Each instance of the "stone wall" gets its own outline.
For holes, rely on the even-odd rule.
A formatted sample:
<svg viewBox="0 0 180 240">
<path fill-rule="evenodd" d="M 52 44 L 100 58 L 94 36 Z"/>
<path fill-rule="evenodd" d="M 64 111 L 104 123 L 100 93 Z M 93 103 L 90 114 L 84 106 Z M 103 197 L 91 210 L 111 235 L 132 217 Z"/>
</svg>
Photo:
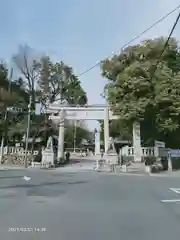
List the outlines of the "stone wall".
<svg viewBox="0 0 180 240">
<path fill-rule="evenodd" d="M 3 164 L 8 165 L 24 165 L 25 156 L 16 154 L 8 154 L 4 155 L 2 160 Z M 27 155 L 28 165 L 30 165 L 32 161 L 33 161 L 35 156 L 31 155 L 29 155 L 28 157 Z"/>
<path fill-rule="evenodd" d="M 24 165 L 25 157 L 25 150 L 23 148 L 9 147 L 11 148 L 4 147 L 4 154 L 2 159 L 2 163 L 4 164 L 11 165 Z M 34 151 L 32 155 L 30 151 L 27 151 L 27 156 L 28 164 L 30 165 L 33 160 L 34 162 L 34 159 L 38 153 L 37 151 Z"/>
</svg>

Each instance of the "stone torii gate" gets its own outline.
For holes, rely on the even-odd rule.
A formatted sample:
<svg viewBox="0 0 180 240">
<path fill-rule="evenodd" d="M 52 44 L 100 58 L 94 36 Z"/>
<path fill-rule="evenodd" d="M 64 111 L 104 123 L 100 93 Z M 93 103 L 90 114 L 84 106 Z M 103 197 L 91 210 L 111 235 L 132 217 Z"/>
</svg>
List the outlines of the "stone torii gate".
<svg viewBox="0 0 180 240">
<path fill-rule="evenodd" d="M 64 156 L 64 124 L 66 119 L 69 120 L 104 120 L 104 141 L 105 153 L 107 153 L 109 148 L 109 120 L 116 119 L 120 118 L 118 116 L 114 116 L 109 106 L 105 105 L 94 105 L 78 106 L 74 107 L 70 106 L 63 106 L 62 104 L 58 103 L 53 103 L 55 104 L 50 104 L 47 108 L 47 112 L 52 114 L 49 118 L 53 121 L 59 123 L 59 127 L 58 148 L 58 159 L 62 159 Z M 100 143 L 100 134 L 98 130 L 96 133 L 98 136 L 99 145 Z M 96 112 L 96 116 L 94 116 L 95 114 Z M 60 113 L 57 115 L 55 114 Z"/>
</svg>

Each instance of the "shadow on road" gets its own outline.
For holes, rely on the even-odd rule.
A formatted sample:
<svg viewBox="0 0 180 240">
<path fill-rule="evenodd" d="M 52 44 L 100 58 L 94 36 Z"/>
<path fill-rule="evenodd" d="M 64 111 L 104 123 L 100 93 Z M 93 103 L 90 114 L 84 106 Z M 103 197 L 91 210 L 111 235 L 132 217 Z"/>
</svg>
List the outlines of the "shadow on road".
<svg viewBox="0 0 180 240">
<path fill-rule="evenodd" d="M 77 173 L 75 172 L 56 172 L 51 175 L 53 176 L 68 176 L 66 177 L 77 175 Z"/>
<path fill-rule="evenodd" d="M 14 179 L 19 178 L 23 178 L 25 176 L 2 176 L 4 177 L 0 177 L 0 179 L 11 179 L 16 178 Z"/>
<path fill-rule="evenodd" d="M 89 182 L 87 181 L 83 181 L 67 182 L 61 182 L 57 181 L 59 182 L 44 183 L 40 184 L 25 184 L 17 185 L 5 186 L 1 186 L 0 189 L 4 189 L 15 188 L 33 188 L 43 186 L 59 185 L 69 185 L 84 184 Z"/>
</svg>

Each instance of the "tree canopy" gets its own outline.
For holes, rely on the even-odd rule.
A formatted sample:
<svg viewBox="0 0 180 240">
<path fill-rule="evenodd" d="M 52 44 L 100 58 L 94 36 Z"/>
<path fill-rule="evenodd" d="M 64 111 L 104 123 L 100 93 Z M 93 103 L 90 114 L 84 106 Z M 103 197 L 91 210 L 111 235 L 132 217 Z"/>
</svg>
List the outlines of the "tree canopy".
<svg viewBox="0 0 180 240">
<path fill-rule="evenodd" d="M 5 64 L 1 62 L 0 67 L 0 92 L 1 90 L 0 99 L 0 107 L 1 111 L 5 110 L 5 107 L 18 107 L 23 106 L 28 100 L 28 96 L 27 92 L 23 89 L 21 84 L 21 80 L 20 78 L 16 80 L 9 79 L 8 74 L 9 76 L 9 72 Z M 12 78 L 11 75 L 10 78 Z"/>
<path fill-rule="evenodd" d="M 0 127 L 0 137 L 6 132 L 6 138 L 7 134 L 11 138 L 18 135 L 21 138 L 25 134 L 27 125 L 27 109 L 30 95 L 32 98 L 32 107 L 30 135 L 35 140 L 36 137 L 42 137 L 45 143 L 49 135 L 58 133 L 57 126 L 48 119 L 48 115 L 41 111 L 41 115 L 35 114 L 35 106 L 38 101 L 41 105 L 41 109 L 46 108 L 47 104 L 61 99 L 66 100 L 68 104 L 83 105 L 87 103 L 87 96 L 77 76 L 73 73 L 73 69 L 67 65 L 63 61 L 55 62 L 52 61 L 49 56 L 42 56 L 29 46 L 25 45 L 26 46 L 20 46 L 16 54 L 13 54 L 12 58 L 14 63 L 14 68 L 19 76 L 16 80 L 13 78 L 8 70 L 8 67 L 3 63 L 0 64 L 0 112 L 1 116 Z M 78 127 L 76 132 L 77 134 L 77 141 L 78 143 L 83 136 L 88 139 L 88 129 Z M 72 143 L 72 134 L 70 134 L 70 129 L 73 129 L 72 123 L 68 123 L 70 127 L 66 129 L 65 138 Z M 4 115 L 6 108 L 11 109 L 8 113 L 8 118 L 6 121 L 6 130 L 4 127 Z M 13 108 L 23 110 L 21 111 L 12 111 Z"/>
<path fill-rule="evenodd" d="M 162 37 L 161 38 L 151 39 L 144 41 L 137 45 L 127 47 L 118 55 L 113 56 L 111 59 L 105 59 L 101 66 L 102 76 L 108 79 L 108 82 L 105 86 L 104 95 L 111 106 L 113 111 L 120 116 L 121 122 L 125 122 L 129 127 L 136 120 L 141 122 L 141 129 L 143 141 L 144 144 L 153 144 L 154 140 L 164 140 L 169 147 L 179 147 L 180 134 L 180 54 L 178 42 L 175 38 L 171 38 L 168 45 L 160 59 L 160 55 L 167 39 Z"/>
<path fill-rule="evenodd" d="M 40 73 L 38 81 L 38 87 L 40 100 L 43 105 L 45 104 L 45 105 L 49 102 L 51 103 L 55 101 L 61 100 L 60 98 L 61 96 L 63 100 L 65 100 L 70 104 L 78 104 L 83 105 L 87 103 L 87 97 L 85 91 L 82 89 L 81 84 L 79 80 L 73 73 L 73 69 L 65 64 L 63 61 L 53 63 L 51 59 L 47 56 L 43 56 L 40 60 L 40 69 L 39 73 Z"/>
</svg>

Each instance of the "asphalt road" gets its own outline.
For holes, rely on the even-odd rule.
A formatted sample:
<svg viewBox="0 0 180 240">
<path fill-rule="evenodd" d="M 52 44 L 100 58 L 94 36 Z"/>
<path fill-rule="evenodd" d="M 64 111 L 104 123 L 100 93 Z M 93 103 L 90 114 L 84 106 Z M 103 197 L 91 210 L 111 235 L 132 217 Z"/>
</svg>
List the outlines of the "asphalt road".
<svg viewBox="0 0 180 240">
<path fill-rule="evenodd" d="M 37 239 L 40 240 L 58 239 L 65 240 L 90 240 L 94 239 L 103 240 L 150 240 L 154 239 L 163 240 L 178 240 L 180 235 L 180 203 L 161 203 L 161 200 L 177 199 L 180 195 L 169 190 L 169 188 L 180 188 L 180 178 L 162 178 L 139 176 L 117 176 L 109 173 L 83 172 L 71 172 L 28 170 L 0 170 L 0 239 L 5 240 Z M 24 175 L 31 176 L 31 180 L 26 182 L 23 178 Z"/>
</svg>

